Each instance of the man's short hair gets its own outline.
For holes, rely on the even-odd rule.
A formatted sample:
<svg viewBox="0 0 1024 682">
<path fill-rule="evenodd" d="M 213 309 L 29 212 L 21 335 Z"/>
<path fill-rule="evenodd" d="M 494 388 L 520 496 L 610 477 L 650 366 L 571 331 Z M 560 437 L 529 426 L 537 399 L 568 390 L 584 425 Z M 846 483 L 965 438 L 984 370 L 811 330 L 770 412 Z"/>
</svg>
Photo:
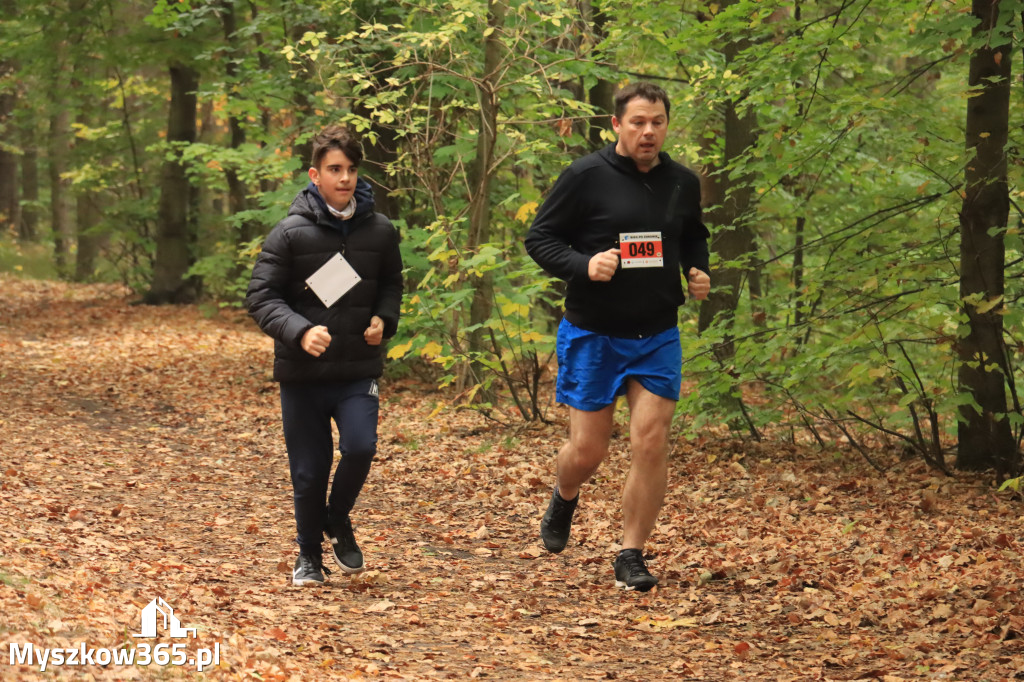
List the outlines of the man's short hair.
<svg viewBox="0 0 1024 682">
<path fill-rule="evenodd" d="M 330 149 L 337 149 L 342 151 L 352 164 L 358 167 L 363 157 L 361 145 L 351 132 L 344 126 L 334 124 L 326 127 L 315 136 L 312 142 L 312 167 L 319 169 L 324 157 Z"/>
<path fill-rule="evenodd" d="M 653 102 L 661 101 L 664 105 L 667 118 L 670 112 L 670 103 L 666 92 L 660 87 L 650 82 L 641 81 L 632 83 L 623 87 L 616 92 L 613 99 L 615 107 L 615 117 L 621 120 L 630 101 L 638 97 Z"/>
</svg>

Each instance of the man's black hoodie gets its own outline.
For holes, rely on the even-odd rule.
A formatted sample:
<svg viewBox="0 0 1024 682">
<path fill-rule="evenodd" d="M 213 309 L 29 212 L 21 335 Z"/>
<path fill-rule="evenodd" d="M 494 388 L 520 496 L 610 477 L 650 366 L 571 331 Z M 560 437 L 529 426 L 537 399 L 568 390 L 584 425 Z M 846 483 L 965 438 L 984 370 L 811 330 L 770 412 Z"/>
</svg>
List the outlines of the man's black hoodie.
<svg viewBox="0 0 1024 682">
<path fill-rule="evenodd" d="M 685 300 L 682 281 L 692 266 L 708 273 L 708 231 L 701 221 L 700 184 L 697 175 L 671 159 L 664 151 L 659 154 L 659 163 L 647 172 L 640 172 L 632 159 L 616 153 L 614 144 L 573 162 L 559 177 L 538 212 L 524 243 L 528 252 L 547 272 L 567 282 L 565 318 L 580 328 L 612 336 L 634 338 L 656 334 L 677 325 L 677 309 Z M 590 281 L 587 268 L 592 255 L 619 246 L 619 234 L 637 232 L 662 232 L 664 265 L 656 268 L 618 269 L 609 282 Z"/>
</svg>

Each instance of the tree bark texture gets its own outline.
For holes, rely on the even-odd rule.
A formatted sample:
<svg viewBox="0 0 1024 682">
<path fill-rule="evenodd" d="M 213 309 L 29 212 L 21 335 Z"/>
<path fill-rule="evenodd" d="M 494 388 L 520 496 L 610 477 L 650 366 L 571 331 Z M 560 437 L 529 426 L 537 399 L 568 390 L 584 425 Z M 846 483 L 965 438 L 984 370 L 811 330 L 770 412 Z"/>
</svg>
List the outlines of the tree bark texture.
<svg viewBox="0 0 1024 682">
<path fill-rule="evenodd" d="M 74 280 L 81 282 L 90 280 L 93 276 L 96 266 L 96 260 L 100 253 L 105 237 L 96 234 L 94 229 L 99 223 L 101 215 L 96 203 L 97 199 L 95 194 L 78 194 L 76 201 L 76 214 L 77 248 L 75 256 L 75 263 Z"/>
<path fill-rule="evenodd" d="M 5 83 L 0 92 L 0 229 L 7 231 L 16 229 L 20 222 L 18 183 L 18 157 L 14 150 L 18 147 L 17 130 L 13 123 L 13 115 L 18 97 L 10 79 L 16 70 L 16 65 L 11 59 L 1 58 L 0 63 L 0 83 Z M 14 12 L 11 0 L 3 0 L 0 4 L 0 13 L 7 15 Z"/>
<path fill-rule="evenodd" d="M 1009 212 L 1006 149 L 1009 125 L 1011 58 L 1009 44 L 986 45 L 976 50 L 970 61 L 969 84 L 972 91 L 967 103 L 966 142 L 968 161 L 965 174 L 965 190 L 960 217 L 960 295 L 967 328 L 958 345 L 960 363 L 958 373 L 960 390 L 971 394 L 979 409 L 965 405 L 960 410 L 956 467 L 978 471 L 993 467 L 1001 477 L 1019 471 L 1020 460 L 1007 416 L 1007 376 L 1009 371 L 1003 333 L 1003 306 L 1005 254 L 1004 234 Z M 973 0 L 972 11 L 979 21 L 974 30 L 974 36 L 995 34 L 1000 8 L 1000 0 Z"/>
<path fill-rule="evenodd" d="M 38 152 L 31 132 L 21 128 L 20 133 L 23 142 L 22 149 L 20 182 L 21 186 L 21 197 L 23 204 L 21 211 L 21 217 L 18 227 L 19 238 L 23 241 L 35 241 L 38 237 L 39 210 L 38 206 L 40 181 L 38 163 Z"/>
<path fill-rule="evenodd" d="M 100 221 L 101 214 L 98 208 L 100 202 L 99 191 L 94 187 L 87 184 L 75 187 L 74 195 L 75 207 L 75 260 L 72 278 L 76 281 L 87 281 L 94 275 L 96 257 L 100 254 L 102 240 L 95 230 Z M 93 80 L 93 61 L 87 53 L 78 47 L 84 43 L 85 23 L 79 23 L 69 29 L 69 41 L 71 45 L 71 92 L 75 100 L 76 115 L 75 123 L 85 129 L 92 127 L 97 117 L 95 100 L 86 94 L 87 83 Z M 76 137 L 72 144 L 75 165 L 82 156 L 91 156 L 89 149 L 95 143 Z M 72 17 L 82 16 L 87 10 L 88 0 L 71 0 L 69 7 Z"/>
<path fill-rule="evenodd" d="M 244 54 L 238 44 L 237 23 L 234 0 L 221 0 L 220 13 L 225 40 L 228 47 L 225 68 L 228 83 L 233 85 L 239 82 L 239 62 Z M 230 215 L 236 215 L 249 209 L 248 188 L 240 178 L 235 167 L 227 166 L 225 170 L 225 176 L 228 186 L 228 205 Z M 230 105 L 231 113 L 228 120 L 230 136 L 230 145 L 232 149 L 239 149 L 247 142 L 246 133 L 241 120 Z M 240 241 L 248 242 L 256 238 L 261 230 L 261 225 L 254 221 L 248 219 L 240 226 Z M 229 87 L 228 92 L 229 103 L 244 98 L 236 87 Z"/>
<path fill-rule="evenodd" d="M 50 128 L 47 153 L 48 161 L 50 196 L 50 220 L 53 237 L 55 266 L 62 277 L 67 276 L 68 272 L 72 235 L 70 212 L 69 181 L 64 176 L 67 170 L 71 146 L 70 114 L 67 108 L 62 108 L 50 117 Z"/>
<path fill-rule="evenodd" d="M 712 282 L 711 292 L 700 308 L 698 327 L 702 331 L 710 327 L 716 316 L 722 316 L 728 325 L 735 315 L 744 282 L 750 277 L 756 276 L 754 269 L 741 261 L 754 254 L 756 249 L 754 232 L 746 218 L 751 205 L 753 188 L 747 177 L 729 177 L 729 168 L 755 143 L 756 117 L 752 108 L 741 114 L 736 100 L 730 100 L 725 104 L 724 127 L 724 155 L 722 167 L 707 174 L 704 203 L 715 205 L 707 214 L 708 221 L 716 227 L 710 249 L 718 255 L 720 265 L 710 273 Z M 747 45 L 747 40 L 732 40 L 724 49 L 727 64 L 732 63 Z M 733 357 L 734 348 L 730 339 L 718 349 L 721 357 Z M 723 6 L 735 3 L 726 1 Z"/>
<path fill-rule="evenodd" d="M 490 186 L 493 172 L 491 168 L 497 136 L 498 102 L 497 98 L 498 74 L 504 48 L 499 36 L 503 30 L 508 7 L 507 0 L 488 0 L 488 26 L 491 30 L 484 43 L 484 64 L 483 75 L 477 87 L 480 104 L 480 128 L 478 133 L 476 155 L 471 176 L 469 216 L 470 224 L 466 251 L 471 253 L 490 240 Z M 474 295 L 471 306 L 470 325 L 483 324 L 489 318 L 492 306 L 493 288 L 493 279 L 489 272 L 475 278 Z M 485 337 L 482 329 L 477 329 L 470 333 L 469 350 L 478 352 L 483 350 Z"/>
<path fill-rule="evenodd" d="M 393 125 L 377 125 L 375 139 L 364 138 L 362 142 L 365 165 L 360 171 L 366 170 L 364 177 L 373 187 L 376 210 L 391 218 L 398 218 L 398 202 L 392 194 L 390 187 L 394 180 L 387 177 L 387 166 L 397 159 L 398 139 Z M 369 119 L 372 111 L 364 104 L 367 99 L 376 95 L 384 88 L 385 82 L 397 68 L 386 66 L 393 62 L 395 50 L 389 45 L 379 48 L 377 55 L 381 68 L 369 74 L 375 86 L 360 94 L 353 104 L 353 113 Z M 370 0 L 358 0 L 352 3 L 357 17 L 368 23 L 398 23 L 402 18 L 394 10 Z"/>
<path fill-rule="evenodd" d="M 600 136 L 603 130 L 612 131 L 611 118 L 613 111 L 614 103 L 613 99 L 616 87 L 613 82 L 600 78 L 588 91 L 589 102 L 594 109 L 605 113 L 596 115 L 590 122 L 588 137 L 592 149 L 596 150 L 604 147 L 608 143 Z M 602 10 L 601 0 L 581 0 L 581 11 L 589 21 L 595 42 L 604 40 L 607 36 L 605 27 L 608 15 Z"/>
<path fill-rule="evenodd" d="M 719 314 L 730 320 L 735 314 L 744 283 L 753 275 L 753 269 L 747 264 L 738 262 L 750 257 L 756 250 L 754 231 L 746 219 L 750 208 L 753 191 L 748 179 L 742 177 L 729 178 L 727 168 L 754 143 L 756 119 L 752 110 L 741 116 L 737 111 L 734 101 L 725 106 L 725 152 L 724 167 L 710 175 L 705 186 L 710 195 L 706 201 L 713 201 L 715 206 L 708 214 L 708 221 L 716 227 L 710 249 L 718 255 L 720 265 L 712 270 L 712 291 L 700 307 L 699 326 L 700 331 L 707 329 Z M 723 349 L 725 355 L 731 357 L 734 352 L 730 342 Z"/>
<path fill-rule="evenodd" d="M 312 139 L 317 131 L 307 129 L 309 121 L 314 118 L 314 103 L 310 93 L 316 92 L 316 78 L 310 65 L 304 63 L 302 67 L 296 70 L 292 76 L 294 83 L 291 107 L 297 134 L 291 148 L 292 156 L 301 160 L 295 171 L 295 179 L 306 176 L 312 160 Z M 289 36 L 292 42 L 298 42 L 306 30 L 312 30 L 316 27 L 296 23 L 289 31 Z"/>
<path fill-rule="evenodd" d="M 187 176 L 185 167 L 178 159 L 164 161 L 160 179 L 160 195 L 154 270 L 150 289 L 144 298 L 146 302 L 156 304 L 193 302 L 197 296 L 195 285 L 184 276 L 194 260 L 192 255 L 194 190 Z M 197 90 L 199 82 L 198 74 L 193 67 L 173 63 L 170 67 L 171 93 L 167 134 L 168 143 L 182 142 L 191 143 L 196 139 Z"/>
</svg>

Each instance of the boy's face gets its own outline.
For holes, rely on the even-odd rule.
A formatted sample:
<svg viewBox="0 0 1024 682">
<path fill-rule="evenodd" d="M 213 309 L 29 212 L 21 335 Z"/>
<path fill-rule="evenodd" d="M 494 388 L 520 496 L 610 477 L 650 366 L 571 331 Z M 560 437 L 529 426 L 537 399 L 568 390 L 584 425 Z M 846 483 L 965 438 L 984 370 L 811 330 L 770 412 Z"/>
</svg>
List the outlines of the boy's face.
<svg viewBox="0 0 1024 682">
<path fill-rule="evenodd" d="M 345 209 L 354 193 L 357 179 L 357 168 L 341 150 L 332 148 L 323 156 L 319 168 L 311 167 L 309 171 L 310 180 L 317 186 L 321 195 L 330 206 L 340 211 Z"/>
</svg>

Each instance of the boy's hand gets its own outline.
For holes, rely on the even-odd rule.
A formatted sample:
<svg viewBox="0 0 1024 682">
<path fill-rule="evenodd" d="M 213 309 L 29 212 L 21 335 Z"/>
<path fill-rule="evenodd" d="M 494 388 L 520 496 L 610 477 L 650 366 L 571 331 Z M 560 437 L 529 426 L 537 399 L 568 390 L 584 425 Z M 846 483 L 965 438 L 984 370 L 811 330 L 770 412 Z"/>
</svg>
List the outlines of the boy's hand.
<svg viewBox="0 0 1024 682">
<path fill-rule="evenodd" d="M 690 298 L 697 300 L 705 300 L 709 294 L 710 288 L 710 278 L 708 274 L 692 266 L 688 274 L 688 293 Z"/>
<path fill-rule="evenodd" d="M 301 340 L 300 344 L 303 350 L 315 357 L 319 357 L 327 348 L 330 345 L 331 337 L 326 326 L 319 325 L 311 328 L 305 332 Z"/>
<path fill-rule="evenodd" d="M 384 323 L 382 319 L 378 316 L 375 315 L 371 317 L 370 325 L 364 332 L 364 339 L 368 345 L 380 345 L 383 339 Z"/>
</svg>

